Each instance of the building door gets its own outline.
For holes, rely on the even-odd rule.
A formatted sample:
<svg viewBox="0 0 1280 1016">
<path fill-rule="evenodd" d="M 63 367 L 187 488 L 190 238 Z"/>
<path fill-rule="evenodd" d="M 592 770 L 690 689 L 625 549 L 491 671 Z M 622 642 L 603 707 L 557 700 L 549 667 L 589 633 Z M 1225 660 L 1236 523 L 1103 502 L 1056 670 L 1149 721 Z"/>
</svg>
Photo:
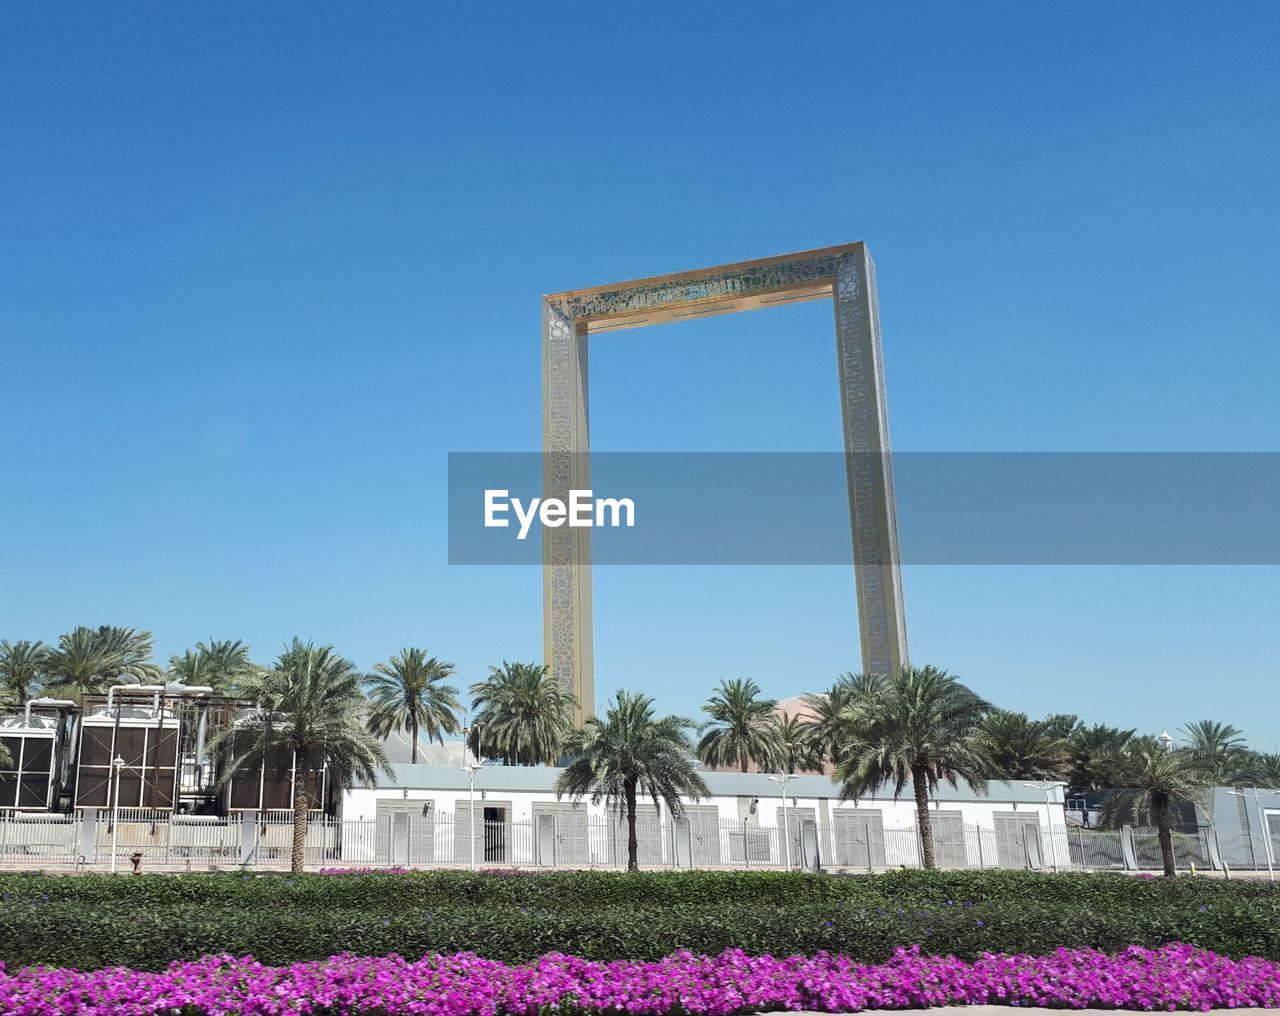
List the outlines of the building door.
<svg viewBox="0 0 1280 1016">
<path fill-rule="evenodd" d="M 932 811 L 930 815 L 930 824 L 933 837 L 935 862 L 939 868 L 963 868 L 968 866 L 963 817 L 962 813 L 957 811 Z"/>
<path fill-rule="evenodd" d="M 836 856 L 835 862 L 838 867 L 871 869 L 886 866 L 883 815 L 881 809 L 837 809 L 833 814 L 833 827 Z"/>
<path fill-rule="evenodd" d="M 408 814 L 400 814 L 392 815 L 391 844 L 391 863 L 396 866 L 407 866 L 410 862 L 409 850 L 410 834 L 410 823 Z"/>
<path fill-rule="evenodd" d="M 689 868 L 693 867 L 693 856 L 692 837 L 690 820 L 686 815 L 674 820 L 674 854 L 676 867 Z"/>
<path fill-rule="evenodd" d="M 483 804 L 478 800 L 473 814 L 469 800 L 455 803 L 454 820 L 454 863 L 469 864 L 474 856 L 475 864 L 509 863 L 512 842 L 510 817 L 512 806 L 510 801 L 489 801 Z M 530 843 L 525 849 L 526 861 L 532 858 L 533 847 Z"/>
<path fill-rule="evenodd" d="M 375 864 L 410 866 L 431 863 L 433 859 L 434 823 L 434 810 L 432 801 L 378 800 L 375 817 Z"/>
<path fill-rule="evenodd" d="M 721 854 L 719 808 L 714 805 L 684 805 L 678 822 L 686 824 L 689 859 L 687 863 L 679 859 L 679 836 L 677 840 L 677 865 L 697 867 L 716 867 L 722 863 Z"/>
<path fill-rule="evenodd" d="M 1040 843 L 1041 824 L 1037 814 L 1021 812 L 997 813 L 993 816 L 997 851 L 997 862 L 1001 868 L 1018 868 L 1039 867 L 1041 858 Z"/>
<path fill-rule="evenodd" d="M 483 856 L 487 864 L 503 863 L 507 862 L 507 841 L 506 808 L 499 806 L 487 806 L 483 810 L 484 833 Z"/>
<path fill-rule="evenodd" d="M 802 829 L 805 822 L 816 823 L 816 810 L 812 807 L 803 807 L 789 806 L 784 813 L 780 813 L 779 843 L 782 855 L 778 860 L 783 865 L 787 864 L 788 848 L 783 842 L 783 837 L 787 837 L 789 841 L 790 864 L 794 867 L 803 867 L 805 863 L 802 838 Z"/>
<path fill-rule="evenodd" d="M 540 866 L 553 866 L 557 863 L 555 817 L 547 814 L 534 815 L 537 856 L 536 861 Z"/>
<path fill-rule="evenodd" d="M 546 866 L 571 867 L 585 867 L 589 864 L 588 818 L 585 806 L 580 802 L 535 802 L 531 807 L 537 829 L 538 864 Z"/>
<path fill-rule="evenodd" d="M 817 821 L 812 819 L 806 819 L 801 822 L 800 836 L 802 867 L 811 870 L 818 870 L 821 862 Z"/>
<path fill-rule="evenodd" d="M 664 854 L 662 836 L 663 825 L 657 809 L 651 804 L 636 804 L 636 819 L 638 848 L 637 853 L 638 864 L 643 867 L 662 866 Z M 628 830 L 625 815 L 612 808 L 609 817 L 609 861 L 615 865 L 626 866 L 628 858 Z"/>
</svg>

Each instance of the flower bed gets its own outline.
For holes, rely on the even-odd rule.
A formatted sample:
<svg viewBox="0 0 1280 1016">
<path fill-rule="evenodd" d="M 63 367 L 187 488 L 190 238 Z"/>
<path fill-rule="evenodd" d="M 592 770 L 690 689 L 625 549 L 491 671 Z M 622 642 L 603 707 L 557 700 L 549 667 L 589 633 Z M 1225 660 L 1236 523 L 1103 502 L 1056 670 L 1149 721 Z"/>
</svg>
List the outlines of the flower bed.
<svg viewBox="0 0 1280 1016">
<path fill-rule="evenodd" d="M 442 874 L 438 869 L 393 865 L 391 866 L 369 866 L 323 867 L 317 870 L 320 875 L 333 876 L 354 876 L 413 875 L 429 876 Z M 504 868 L 482 867 L 472 876 L 523 876 L 544 877 L 548 874 L 545 870 L 537 868 Z M 561 876 L 575 874 L 579 869 L 560 868 L 553 874 Z"/>
<path fill-rule="evenodd" d="M 716 1016 L 772 1010 L 855 1011 L 872 1008 L 915 1008 L 948 1004 L 990 1004 L 1074 1008 L 1090 1007 L 1170 1010 L 1252 1006 L 1280 1007 L 1280 964 L 1262 959 L 1233 960 L 1183 944 L 1150 950 L 1134 946 L 1113 957 L 1091 949 L 1060 950 L 1045 956 L 987 954 L 971 962 L 922 954 L 917 946 L 899 951 L 885 964 L 869 967 L 832 954 L 778 959 L 731 950 L 713 957 L 679 953 L 656 962 L 622 961 L 599 963 L 554 953 L 524 965 L 509 965 L 468 954 L 409 961 L 396 956 L 361 958 L 347 955 L 277 968 L 225 956 L 175 964 L 156 974 L 116 968 L 92 972 L 38 967 L 0 973 L 0 1011 L 27 1016 L 130 1016 L 156 1013 L 273 1014 L 358 1012 L 376 1014 L 428 1013 L 441 1016 L 534 1016 L 555 1011 L 568 1016 L 625 1012 L 629 1016 L 687 1013 Z"/>
</svg>

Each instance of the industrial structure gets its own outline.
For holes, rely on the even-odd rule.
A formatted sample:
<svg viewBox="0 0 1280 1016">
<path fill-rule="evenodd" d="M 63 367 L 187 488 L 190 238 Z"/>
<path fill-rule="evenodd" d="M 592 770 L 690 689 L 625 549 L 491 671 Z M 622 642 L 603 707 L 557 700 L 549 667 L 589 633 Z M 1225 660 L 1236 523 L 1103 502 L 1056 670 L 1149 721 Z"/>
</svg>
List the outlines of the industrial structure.
<svg viewBox="0 0 1280 1016">
<path fill-rule="evenodd" d="M 297 767 L 292 757 L 274 757 L 251 769 L 227 773 L 232 751 L 213 752 L 210 746 L 216 737 L 259 711 L 254 702 L 214 694 L 213 689 L 172 682 L 164 685 L 123 684 L 110 687 L 105 694 L 86 694 L 81 701 L 37 697 L 0 720 L 0 738 L 10 757 L 9 768 L 0 770 L 0 812 L 68 814 L 86 810 L 124 810 L 126 814 L 159 817 L 168 814 L 216 816 L 240 812 L 253 813 L 292 809 Z M 324 766 L 304 766 L 302 771 L 312 811 L 333 813 L 337 805 Z"/>
</svg>

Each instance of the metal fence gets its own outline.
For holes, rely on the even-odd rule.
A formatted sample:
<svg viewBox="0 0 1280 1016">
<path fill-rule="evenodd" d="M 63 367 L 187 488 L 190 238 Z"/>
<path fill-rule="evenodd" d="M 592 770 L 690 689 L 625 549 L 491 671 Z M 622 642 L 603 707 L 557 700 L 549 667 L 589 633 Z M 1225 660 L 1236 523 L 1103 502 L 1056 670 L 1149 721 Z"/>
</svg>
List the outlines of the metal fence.
<svg viewBox="0 0 1280 1016">
<path fill-rule="evenodd" d="M 307 867 L 621 868 L 628 863 L 628 828 L 622 817 L 566 813 L 536 815 L 530 820 L 471 820 L 470 814 L 426 811 L 352 820 L 312 817 L 308 823 L 305 851 Z M 116 822 L 108 812 L 61 815 L 12 813 L 0 816 L 0 865 L 10 868 L 130 871 L 134 854 L 140 854 L 143 870 L 284 869 L 291 864 L 293 819 L 289 812 L 246 813 L 222 817 L 189 816 L 121 808 Z M 922 840 L 916 827 L 882 828 L 878 820 L 839 819 L 830 825 L 807 818 L 782 828 L 696 815 L 674 820 L 651 812 L 637 819 L 637 860 L 642 868 L 817 869 L 857 872 L 922 866 Z M 940 868 L 1060 870 L 1160 870 L 1163 862 L 1155 829 L 1128 827 L 1116 831 L 1063 827 L 1050 831 L 1032 824 L 984 827 L 952 821 L 935 824 L 932 834 L 935 861 Z M 1247 832 L 1224 844 L 1211 827 L 1176 831 L 1172 841 L 1179 868 L 1266 870 L 1279 844 L 1250 843 Z"/>
</svg>

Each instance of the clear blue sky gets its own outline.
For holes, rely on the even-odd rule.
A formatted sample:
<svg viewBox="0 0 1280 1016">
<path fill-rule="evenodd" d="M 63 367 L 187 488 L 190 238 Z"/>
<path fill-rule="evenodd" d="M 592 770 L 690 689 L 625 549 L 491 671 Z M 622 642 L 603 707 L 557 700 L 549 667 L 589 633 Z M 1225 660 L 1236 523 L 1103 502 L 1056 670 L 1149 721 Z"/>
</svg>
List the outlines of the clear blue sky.
<svg viewBox="0 0 1280 1016">
<path fill-rule="evenodd" d="M 499 660 L 541 657 L 540 571 L 445 565 L 446 453 L 539 448 L 539 295 L 550 291 L 862 239 L 878 262 L 892 429 L 897 450 L 1280 450 L 1277 161 L 1280 154 L 1280 9 L 1273 4 L 871 5 L 633 5 L 611 14 L 600 5 L 10 5 L 0 8 L 0 637 L 52 639 L 76 623 L 149 627 L 163 656 L 210 636 L 244 638 L 265 661 L 293 634 L 333 643 L 364 667 L 411 643 L 455 661 L 465 683 Z M 937 568 L 909 568 L 906 589 L 913 659 L 950 668 L 997 702 L 1034 713 L 1065 711 L 1154 731 L 1206 716 L 1236 722 L 1261 749 L 1280 742 L 1274 699 L 1280 570 L 1264 568 Z M 596 578 L 596 672 L 601 699 L 619 686 L 648 688 L 666 708 L 693 712 L 719 678 L 750 675 L 778 697 L 820 687 L 858 663 L 851 568 L 599 569 Z M 839 449 L 830 307 L 816 304 L 612 336 L 592 347 L 593 446 L 599 449 Z"/>
</svg>

